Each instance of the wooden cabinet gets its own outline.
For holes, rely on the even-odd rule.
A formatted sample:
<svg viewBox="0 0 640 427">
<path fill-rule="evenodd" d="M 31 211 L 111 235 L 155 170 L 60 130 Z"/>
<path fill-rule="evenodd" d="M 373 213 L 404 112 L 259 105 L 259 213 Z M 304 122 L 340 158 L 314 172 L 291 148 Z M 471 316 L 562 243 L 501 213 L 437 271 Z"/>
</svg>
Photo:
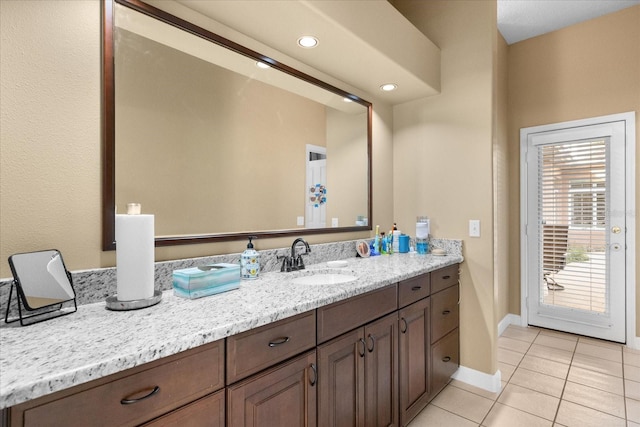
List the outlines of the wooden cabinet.
<svg viewBox="0 0 640 427">
<path fill-rule="evenodd" d="M 456 264 L 252 330 L 100 379 L 18 405 L 0 413 L 9 426 L 87 425 L 122 426 L 137 425 L 154 426 L 334 426 L 387 427 L 408 424 L 447 383 L 459 365 L 459 272 Z"/>
<path fill-rule="evenodd" d="M 397 370 L 397 316 L 395 312 L 378 320 L 344 334 L 318 347 L 318 370 L 319 374 L 318 395 L 318 426 L 396 426 L 398 421 Z"/>
<path fill-rule="evenodd" d="M 289 361 L 228 387 L 227 398 L 228 427 L 247 426 L 307 426 L 312 427 L 316 425 L 316 385 L 318 381 L 316 363 L 316 354 L 313 350 Z"/>
<path fill-rule="evenodd" d="M 117 426 L 136 425 L 146 422 L 221 389 L 224 387 L 224 340 L 212 343 L 109 376 L 101 379 L 24 403 L 10 409 L 10 426 Z M 205 416 L 212 419 L 220 419 L 215 406 L 210 407 L 214 412 Z"/>
<path fill-rule="evenodd" d="M 431 324 L 430 307 L 430 298 L 425 298 L 400 310 L 399 315 L 399 375 L 400 419 L 401 425 L 405 425 L 417 415 L 428 403 L 430 396 L 430 328 Z"/>
<path fill-rule="evenodd" d="M 315 347 L 316 343 L 316 315 L 314 310 L 305 313 L 238 334 L 227 338 L 227 383 L 231 384 L 252 374 L 274 365 L 279 362 Z"/>
</svg>

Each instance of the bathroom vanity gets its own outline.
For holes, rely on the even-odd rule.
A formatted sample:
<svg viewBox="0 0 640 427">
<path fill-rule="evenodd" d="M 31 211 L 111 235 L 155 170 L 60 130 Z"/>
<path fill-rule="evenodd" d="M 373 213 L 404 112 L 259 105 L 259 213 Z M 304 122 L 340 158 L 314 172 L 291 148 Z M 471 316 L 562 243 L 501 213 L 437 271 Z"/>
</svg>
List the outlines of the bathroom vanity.
<svg viewBox="0 0 640 427">
<path fill-rule="evenodd" d="M 2 328 L 0 335 L 3 348 L 1 401 L 8 426 L 87 425 L 219 426 L 272 425 L 332 426 L 338 423 L 363 426 L 405 425 L 444 387 L 459 365 L 458 316 L 459 286 L 459 266 L 462 256 L 419 256 L 413 253 L 364 259 L 352 258 L 345 269 L 327 269 L 326 264 L 310 266 L 307 270 L 293 273 L 267 273 L 234 291 L 198 300 L 184 300 L 165 292 L 162 303 L 148 309 L 124 313 L 108 312 L 102 302 L 80 307 L 76 314 L 26 328 Z M 293 278 L 329 271 L 357 276 L 358 280 L 337 284 L 295 285 Z"/>
</svg>

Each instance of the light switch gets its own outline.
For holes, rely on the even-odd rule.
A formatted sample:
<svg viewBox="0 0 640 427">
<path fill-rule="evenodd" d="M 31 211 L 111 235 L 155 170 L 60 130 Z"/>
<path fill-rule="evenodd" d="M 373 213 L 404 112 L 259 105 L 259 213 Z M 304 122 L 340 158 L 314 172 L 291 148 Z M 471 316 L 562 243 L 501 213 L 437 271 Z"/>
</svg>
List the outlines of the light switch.
<svg viewBox="0 0 640 427">
<path fill-rule="evenodd" d="M 332 227 L 337 227 L 340 225 L 338 225 L 339 223 L 338 218 L 332 218 Z"/>
<path fill-rule="evenodd" d="M 480 237 L 480 220 L 469 220 L 469 236 L 472 237 Z"/>
<path fill-rule="evenodd" d="M 304 216 L 298 216 L 297 219 L 297 226 L 304 226 Z"/>
</svg>

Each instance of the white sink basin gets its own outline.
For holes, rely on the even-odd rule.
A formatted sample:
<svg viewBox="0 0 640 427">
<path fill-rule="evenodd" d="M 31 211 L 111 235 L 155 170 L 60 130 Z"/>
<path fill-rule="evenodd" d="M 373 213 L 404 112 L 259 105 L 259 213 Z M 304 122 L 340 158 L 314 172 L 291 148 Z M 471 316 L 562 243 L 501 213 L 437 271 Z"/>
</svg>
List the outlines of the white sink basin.
<svg viewBox="0 0 640 427">
<path fill-rule="evenodd" d="M 349 274 L 327 273 L 318 274 L 308 275 L 303 276 L 293 279 L 292 282 L 297 285 L 329 285 L 345 283 L 353 281 L 357 279 L 357 277 L 353 275 Z"/>
</svg>

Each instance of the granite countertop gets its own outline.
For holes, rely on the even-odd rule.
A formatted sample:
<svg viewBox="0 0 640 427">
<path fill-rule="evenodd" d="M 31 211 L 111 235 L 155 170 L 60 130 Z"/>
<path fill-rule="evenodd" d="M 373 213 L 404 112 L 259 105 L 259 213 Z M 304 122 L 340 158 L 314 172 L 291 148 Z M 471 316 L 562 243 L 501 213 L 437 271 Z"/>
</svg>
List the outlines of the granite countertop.
<svg viewBox="0 0 640 427">
<path fill-rule="evenodd" d="M 34 325 L 24 327 L 14 324 L 0 326 L 0 409 L 93 380 L 288 317 L 379 288 L 427 272 L 464 261 L 461 255 L 438 256 L 409 253 L 367 258 L 349 258 L 347 267 L 338 270 L 356 275 L 358 280 L 346 283 L 326 286 L 292 284 L 291 279 L 315 270 L 330 270 L 325 263 L 308 266 L 306 271 L 287 273 L 274 272 L 262 274 L 257 280 L 243 281 L 239 289 L 216 295 L 193 300 L 175 297 L 172 290 L 165 291 L 159 304 L 145 309 L 132 311 L 108 311 L 103 302 L 79 306 L 76 313 Z"/>
</svg>

